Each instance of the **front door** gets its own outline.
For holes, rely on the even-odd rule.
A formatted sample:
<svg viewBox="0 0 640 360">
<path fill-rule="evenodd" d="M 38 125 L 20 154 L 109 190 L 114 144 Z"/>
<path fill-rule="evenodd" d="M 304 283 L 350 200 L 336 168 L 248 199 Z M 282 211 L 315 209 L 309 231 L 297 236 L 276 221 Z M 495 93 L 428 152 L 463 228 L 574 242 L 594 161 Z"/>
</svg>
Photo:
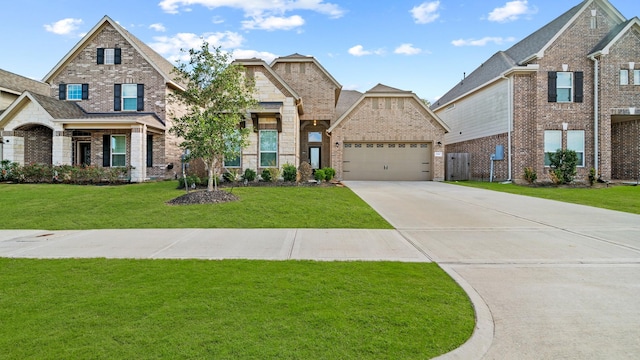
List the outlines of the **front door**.
<svg viewBox="0 0 640 360">
<path fill-rule="evenodd" d="M 313 170 L 320 169 L 321 165 L 321 148 L 319 147 L 310 147 L 309 150 L 310 165 Z"/>
<path fill-rule="evenodd" d="M 78 145 L 78 165 L 86 166 L 90 166 L 91 164 L 91 143 L 89 142 L 79 142 Z"/>
</svg>

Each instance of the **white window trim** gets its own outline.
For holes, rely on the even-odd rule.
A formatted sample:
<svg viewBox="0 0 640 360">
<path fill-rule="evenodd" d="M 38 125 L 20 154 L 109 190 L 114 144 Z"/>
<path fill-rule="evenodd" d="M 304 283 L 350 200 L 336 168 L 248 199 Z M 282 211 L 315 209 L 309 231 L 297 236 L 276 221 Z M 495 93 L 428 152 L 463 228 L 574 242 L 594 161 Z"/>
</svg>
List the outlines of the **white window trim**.
<svg viewBox="0 0 640 360">
<path fill-rule="evenodd" d="M 562 71 L 564 72 L 558 72 L 557 75 L 559 79 L 561 73 L 562 74 L 569 74 L 571 82 L 571 86 L 561 86 L 557 80 L 556 85 L 556 102 L 561 103 L 570 103 L 574 102 L 574 91 L 575 81 L 573 72 L 566 72 Z M 559 91 L 557 91 L 561 89 L 569 89 L 569 100 L 567 101 L 562 101 L 560 100 Z"/>
<path fill-rule="evenodd" d="M 619 84 L 622 85 L 629 85 L 629 70 L 625 69 L 621 69 L 619 72 Z"/>
<path fill-rule="evenodd" d="M 260 168 L 271 167 L 279 167 L 278 160 L 278 155 L 279 141 L 278 134 L 277 130 L 260 130 L 259 133 L 259 166 Z M 265 132 L 274 132 L 276 135 L 276 150 L 274 151 L 263 151 L 262 148 L 261 139 L 262 141 L 262 134 Z M 270 154 L 275 153 L 275 161 L 276 163 L 272 166 L 262 166 L 262 154 L 264 153 L 268 153 Z"/>
<path fill-rule="evenodd" d="M 104 64 L 107 65 L 114 65 L 115 63 L 115 49 L 113 48 L 105 48 L 104 51 Z"/>
<path fill-rule="evenodd" d="M 121 97 L 121 107 L 122 111 L 137 111 L 137 84 L 122 84 Z M 135 101 L 133 109 L 126 109 L 125 106 L 125 99 L 134 99 Z M 133 87 L 135 90 L 135 95 L 131 96 L 125 97 L 125 87 Z"/>
<path fill-rule="evenodd" d="M 585 167 L 585 131 L 583 130 L 568 130 L 567 133 L 567 149 L 569 150 L 573 150 L 577 153 L 581 153 L 582 155 L 582 162 L 581 164 L 577 164 L 577 167 Z M 582 149 L 576 149 L 572 148 L 571 143 L 570 145 L 569 134 L 574 134 L 581 133 L 582 135 Z"/>
<path fill-rule="evenodd" d="M 82 99 L 82 84 L 67 84 L 66 87 L 66 100 L 71 101 L 81 101 Z M 70 93 L 71 95 L 71 87 L 78 87 L 79 89 L 79 97 L 77 98 L 71 98 Z"/>
<path fill-rule="evenodd" d="M 111 157 L 110 161 L 111 167 L 122 167 L 126 166 L 126 142 L 127 140 L 126 135 L 111 135 L 111 151 L 110 155 Z M 124 139 L 125 144 L 124 153 L 116 153 L 114 148 L 113 145 L 113 138 L 117 137 L 125 138 Z M 114 165 L 114 155 L 124 155 L 125 163 L 125 165 Z"/>
<path fill-rule="evenodd" d="M 544 159 L 543 159 L 545 168 L 546 167 L 550 167 L 550 165 L 546 163 L 546 154 L 556 152 L 557 150 L 562 148 L 562 131 L 560 130 L 545 130 L 544 133 L 544 140 L 543 138 L 544 144 Z M 560 133 L 560 142 L 559 146 L 554 149 L 547 149 L 547 134 L 551 134 L 551 133 L 555 134 L 557 136 L 558 133 Z"/>
<path fill-rule="evenodd" d="M 633 70 L 633 73 L 634 85 L 640 85 L 640 70 Z"/>
</svg>

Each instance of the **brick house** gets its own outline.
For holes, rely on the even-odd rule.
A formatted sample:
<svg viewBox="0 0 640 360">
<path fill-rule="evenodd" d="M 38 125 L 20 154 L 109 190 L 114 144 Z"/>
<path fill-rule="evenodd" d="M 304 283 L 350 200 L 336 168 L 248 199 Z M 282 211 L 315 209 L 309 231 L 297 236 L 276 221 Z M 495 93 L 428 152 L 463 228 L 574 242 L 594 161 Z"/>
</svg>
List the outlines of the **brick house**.
<svg viewBox="0 0 640 360">
<path fill-rule="evenodd" d="M 548 154 L 560 148 L 574 150 L 580 155 L 577 180 L 586 181 L 591 168 L 595 169 L 603 179 L 634 179 L 640 176 L 640 117 L 636 111 L 640 106 L 640 22 L 637 17 L 627 20 L 608 0 L 585 0 L 507 50 L 495 54 L 438 100 L 432 107 L 435 113 L 449 125 L 452 131 L 445 136 L 447 161 L 455 162 L 458 154 L 469 154 L 469 170 L 471 179 L 488 179 L 493 164 L 495 179 L 523 182 L 524 167 L 531 167 L 537 171 L 539 181 L 549 181 Z M 491 160 L 500 158 L 500 149 L 504 149 L 504 160 Z"/>
<path fill-rule="evenodd" d="M 174 178 L 179 167 L 181 151 L 178 140 L 168 131 L 172 125 L 171 114 L 179 114 L 181 110 L 167 101 L 168 95 L 183 88 L 172 79 L 174 66 L 106 15 L 45 77 L 40 85 L 47 90 L 38 92 L 27 88 L 14 91 L 16 98 L 0 116 L 0 129 L 4 151 L 3 158 L 21 164 L 40 163 L 54 165 L 71 164 L 103 167 L 131 166 L 131 181 L 138 182 L 156 178 Z M 259 59 L 235 60 L 255 82 L 258 108 L 249 110 L 240 126 L 251 129 L 248 145 L 236 159 L 224 159 L 226 170 L 253 169 L 260 173 L 264 168 L 309 162 L 313 168 L 335 167 L 337 179 L 366 180 L 443 180 L 444 172 L 441 145 L 448 128 L 415 94 L 380 85 L 364 94 L 353 91 L 343 91 L 341 84 L 313 57 L 295 54 L 275 59 L 270 65 Z"/>
<path fill-rule="evenodd" d="M 180 160 L 180 150 L 175 139 L 166 131 L 171 125 L 169 114 L 172 110 L 167 102 L 167 94 L 182 87 L 172 80 L 173 65 L 107 16 L 100 20 L 42 80 L 48 87 L 48 93 L 43 95 L 27 88 L 0 116 L 0 127 L 3 143 L 3 158 L 21 164 L 38 163 L 58 165 L 70 164 L 106 167 L 117 166 L 132 166 L 131 181 L 138 182 L 151 178 L 168 178 L 174 176 Z"/>
</svg>

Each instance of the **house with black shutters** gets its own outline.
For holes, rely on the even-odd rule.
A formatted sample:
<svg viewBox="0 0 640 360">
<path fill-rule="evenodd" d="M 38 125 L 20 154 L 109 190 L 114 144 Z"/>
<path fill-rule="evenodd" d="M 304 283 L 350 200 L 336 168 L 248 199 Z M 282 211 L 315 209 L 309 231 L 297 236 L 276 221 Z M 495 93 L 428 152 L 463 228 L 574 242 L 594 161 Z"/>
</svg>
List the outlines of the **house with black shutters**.
<svg viewBox="0 0 640 360">
<path fill-rule="evenodd" d="M 539 181 L 549 181 L 549 154 L 559 149 L 575 150 L 579 158 L 577 180 L 587 181 L 591 168 L 604 180 L 630 180 L 640 178 L 640 20 L 636 17 L 627 20 L 608 0 L 585 0 L 508 49 L 495 54 L 457 84 L 432 105 L 432 109 L 452 130 L 444 136 L 448 180 L 457 180 L 451 169 L 459 168 L 455 162 L 465 159 L 470 179 L 489 179 L 492 171 L 495 180 L 510 180 L 523 183 L 524 168 L 530 167 L 536 171 Z"/>
<path fill-rule="evenodd" d="M 37 163 L 53 165 L 68 164 L 107 167 L 131 166 L 131 181 L 137 182 L 153 178 L 173 178 L 179 167 L 181 150 L 176 139 L 167 131 L 171 122 L 169 115 L 172 110 L 167 98 L 170 93 L 183 88 L 173 81 L 173 65 L 106 15 L 58 63 L 41 81 L 50 87 L 48 96 L 25 89 L 0 116 L 0 129 L 3 143 L 3 159 L 23 164 Z"/>
</svg>

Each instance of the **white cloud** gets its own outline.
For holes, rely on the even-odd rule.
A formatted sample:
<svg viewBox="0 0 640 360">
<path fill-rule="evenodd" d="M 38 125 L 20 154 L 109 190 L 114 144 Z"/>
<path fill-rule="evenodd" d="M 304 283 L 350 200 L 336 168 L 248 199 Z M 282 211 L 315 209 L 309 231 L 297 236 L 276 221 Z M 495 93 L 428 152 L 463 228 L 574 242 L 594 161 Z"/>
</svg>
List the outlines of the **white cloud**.
<svg viewBox="0 0 640 360">
<path fill-rule="evenodd" d="M 415 7 L 410 10 L 415 22 L 419 24 L 423 24 L 430 23 L 438 19 L 440 15 L 438 11 L 440 7 L 440 1 L 435 1 L 431 2 L 425 2 L 420 5 Z"/>
<path fill-rule="evenodd" d="M 188 54 L 183 53 L 181 49 L 187 50 L 192 49 L 199 49 L 204 41 L 208 42 L 211 47 L 220 47 L 224 49 L 236 49 L 242 46 L 244 39 L 240 34 L 232 32 L 219 32 L 215 33 L 206 33 L 202 35 L 198 35 L 191 33 L 179 33 L 173 36 L 162 36 L 154 37 L 154 41 L 148 45 L 169 60 L 173 62 L 177 60 L 188 61 Z"/>
<path fill-rule="evenodd" d="M 398 54 L 409 55 L 416 55 L 422 53 L 422 49 L 413 47 L 415 46 L 412 45 L 414 44 L 406 43 L 399 46 L 399 47 L 395 49 L 394 53 Z"/>
<path fill-rule="evenodd" d="M 45 24 L 44 27 L 46 31 L 56 34 L 61 35 L 67 35 L 71 34 L 78 29 L 79 25 L 83 23 L 83 20 L 79 19 L 70 18 L 66 18 L 51 24 Z"/>
<path fill-rule="evenodd" d="M 258 58 L 263 60 L 269 64 L 279 56 L 269 52 L 263 52 L 252 50 L 246 50 L 238 49 L 233 51 L 232 56 L 235 59 L 245 59 Z"/>
<path fill-rule="evenodd" d="M 502 7 L 496 8 L 491 12 L 489 13 L 488 18 L 489 21 L 498 22 L 508 22 L 517 20 L 523 15 L 533 14 L 537 12 L 537 8 L 530 8 L 527 0 L 517 0 L 508 2 Z"/>
<path fill-rule="evenodd" d="M 302 26 L 305 22 L 303 18 L 297 15 L 289 17 L 275 17 L 273 16 L 265 18 L 257 17 L 252 20 L 247 20 L 242 22 L 243 26 L 242 25 L 243 29 L 256 29 L 272 31 L 277 30 L 290 30 Z"/>
<path fill-rule="evenodd" d="M 243 29 L 278 30 L 290 30 L 301 26 L 305 23 L 303 18 L 299 15 L 285 16 L 288 12 L 304 10 L 311 11 L 327 15 L 332 18 L 339 18 L 343 16 L 345 12 L 339 5 L 325 2 L 324 0 L 290 0 L 286 1 L 276 0 L 254 0 L 250 1 L 244 0 L 162 0 L 159 4 L 160 8 L 165 12 L 175 14 L 181 11 L 191 11 L 190 6 L 198 5 L 213 9 L 221 7 L 228 7 L 242 10 L 247 21 L 243 21 Z"/>
<path fill-rule="evenodd" d="M 363 46 L 361 45 L 356 45 L 348 50 L 348 53 L 352 55 L 357 57 L 371 55 L 381 55 L 385 54 L 383 49 L 373 50 L 365 50 Z"/>
<path fill-rule="evenodd" d="M 150 24 L 149 28 L 154 30 L 158 32 L 165 32 L 166 30 L 165 26 L 162 24 L 160 23 Z"/>
<path fill-rule="evenodd" d="M 489 43 L 494 43 L 500 45 L 509 42 L 515 41 L 514 37 L 503 38 L 501 37 L 485 37 L 481 39 L 460 39 L 452 41 L 453 45 L 458 47 L 467 46 L 485 46 Z"/>
</svg>

